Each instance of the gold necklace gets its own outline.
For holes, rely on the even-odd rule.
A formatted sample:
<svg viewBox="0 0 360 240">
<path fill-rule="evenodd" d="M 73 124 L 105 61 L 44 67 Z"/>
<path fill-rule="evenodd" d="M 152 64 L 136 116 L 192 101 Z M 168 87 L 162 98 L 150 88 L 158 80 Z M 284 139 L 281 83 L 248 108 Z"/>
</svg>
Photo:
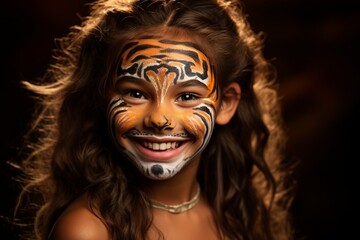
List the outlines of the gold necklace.
<svg viewBox="0 0 360 240">
<path fill-rule="evenodd" d="M 194 197 L 190 200 L 180 204 L 176 205 L 170 205 L 166 204 L 153 200 L 150 199 L 150 205 L 154 208 L 156 208 L 167 211 L 173 214 L 178 214 L 184 212 L 185 212 L 193 208 L 198 202 L 200 198 L 200 187 L 198 183 L 197 186 L 197 191 Z"/>
</svg>

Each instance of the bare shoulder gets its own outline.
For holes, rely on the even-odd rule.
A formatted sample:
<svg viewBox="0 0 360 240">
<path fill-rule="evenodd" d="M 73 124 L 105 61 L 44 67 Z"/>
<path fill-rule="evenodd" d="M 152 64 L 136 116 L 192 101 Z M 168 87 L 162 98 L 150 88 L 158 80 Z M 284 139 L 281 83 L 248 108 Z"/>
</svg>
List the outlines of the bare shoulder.
<svg viewBox="0 0 360 240">
<path fill-rule="evenodd" d="M 109 235 L 106 227 L 102 221 L 90 210 L 87 203 L 86 196 L 82 196 L 74 201 L 65 211 L 60 217 L 54 226 L 50 239 L 53 240 L 110 240 Z"/>
</svg>

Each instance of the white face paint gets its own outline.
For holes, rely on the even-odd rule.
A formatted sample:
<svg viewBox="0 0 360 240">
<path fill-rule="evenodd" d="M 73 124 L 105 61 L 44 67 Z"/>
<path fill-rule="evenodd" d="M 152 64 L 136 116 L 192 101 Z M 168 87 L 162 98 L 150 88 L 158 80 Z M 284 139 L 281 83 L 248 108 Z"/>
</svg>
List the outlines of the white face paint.
<svg viewBox="0 0 360 240">
<path fill-rule="evenodd" d="M 213 130 L 215 117 L 215 108 L 217 101 L 217 93 L 213 70 L 207 57 L 190 42 L 161 39 L 139 39 L 128 43 L 123 50 L 117 78 L 113 88 L 108 91 L 109 104 L 108 113 L 109 129 L 118 148 L 148 177 L 154 179 L 165 179 L 173 176 L 182 169 L 184 165 L 196 157 L 203 151 L 210 139 Z"/>
</svg>

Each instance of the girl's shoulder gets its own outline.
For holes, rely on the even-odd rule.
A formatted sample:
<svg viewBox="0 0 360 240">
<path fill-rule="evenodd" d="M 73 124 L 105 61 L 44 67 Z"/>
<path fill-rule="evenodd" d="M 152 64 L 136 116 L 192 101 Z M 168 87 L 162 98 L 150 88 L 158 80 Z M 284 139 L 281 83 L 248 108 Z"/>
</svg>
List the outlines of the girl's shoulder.
<svg viewBox="0 0 360 240">
<path fill-rule="evenodd" d="M 110 238 L 107 229 L 105 225 L 99 217 L 95 215 L 93 211 L 89 209 L 87 198 L 85 194 L 84 194 L 71 203 L 61 215 L 56 222 L 53 227 L 49 235 L 49 240 L 109 240 Z"/>
</svg>

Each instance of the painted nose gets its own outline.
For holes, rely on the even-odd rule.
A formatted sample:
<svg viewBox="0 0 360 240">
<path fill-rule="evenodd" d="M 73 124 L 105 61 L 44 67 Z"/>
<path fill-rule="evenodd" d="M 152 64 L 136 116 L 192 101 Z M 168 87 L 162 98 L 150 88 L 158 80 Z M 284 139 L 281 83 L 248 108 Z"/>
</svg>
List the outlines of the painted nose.
<svg viewBox="0 0 360 240">
<path fill-rule="evenodd" d="M 145 122 L 146 127 L 150 127 L 160 131 L 167 129 L 172 129 L 174 126 L 170 116 L 170 112 L 166 112 L 166 109 L 164 109 L 161 107 L 157 107 L 156 109 L 150 110 L 149 115 Z"/>
</svg>

